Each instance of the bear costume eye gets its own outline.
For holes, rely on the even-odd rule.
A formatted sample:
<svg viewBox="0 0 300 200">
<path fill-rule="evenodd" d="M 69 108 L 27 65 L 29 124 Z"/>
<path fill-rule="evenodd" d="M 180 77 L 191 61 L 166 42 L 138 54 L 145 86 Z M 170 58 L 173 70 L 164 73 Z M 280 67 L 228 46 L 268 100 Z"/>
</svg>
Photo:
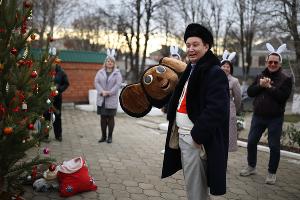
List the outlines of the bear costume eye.
<svg viewBox="0 0 300 200">
<path fill-rule="evenodd" d="M 153 76 L 152 75 L 148 75 L 144 77 L 144 83 L 148 85 L 152 83 L 151 82 L 153 81 Z"/>
<path fill-rule="evenodd" d="M 156 68 L 156 72 L 159 74 L 166 72 L 166 68 L 163 66 L 157 66 Z"/>
</svg>

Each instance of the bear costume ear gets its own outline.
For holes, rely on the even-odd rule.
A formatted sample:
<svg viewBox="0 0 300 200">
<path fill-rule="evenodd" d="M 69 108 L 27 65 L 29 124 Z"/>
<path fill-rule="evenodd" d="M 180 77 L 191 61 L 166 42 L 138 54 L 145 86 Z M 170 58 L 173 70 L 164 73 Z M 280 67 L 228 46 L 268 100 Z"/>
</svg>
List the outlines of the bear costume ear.
<svg viewBox="0 0 300 200">
<path fill-rule="evenodd" d="M 130 84 L 124 87 L 121 92 L 119 98 L 120 104 L 124 112 L 133 117 L 139 118 L 144 116 L 148 113 L 149 113 L 152 107 L 149 101 L 148 100 L 146 95 L 140 83 L 133 83 L 135 84 Z"/>
<path fill-rule="evenodd" d="M 176 72 L 178 73 L 182 73 L 186 68 L 187 64 L 179 60 L 172 58 L 167 57 L 163 57 L 159 62 L 159 64 L 167 66 L 172 69 Z"/>
</svg>

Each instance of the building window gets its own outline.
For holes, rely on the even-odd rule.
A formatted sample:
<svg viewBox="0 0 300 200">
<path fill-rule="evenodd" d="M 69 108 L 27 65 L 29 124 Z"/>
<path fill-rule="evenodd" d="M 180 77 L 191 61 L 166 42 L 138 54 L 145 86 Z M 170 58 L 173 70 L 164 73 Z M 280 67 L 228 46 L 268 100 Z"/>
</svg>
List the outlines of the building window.
<svg viewBox="0 0 300 200">
<path fill-rule="evenodd" d="M 258 62 L 259 66 L 260 67 L 264 67 L 265 66 L 265 62 L 266 58 L 265 56 L 259 56 L 259 64 Z"/>
</svg>

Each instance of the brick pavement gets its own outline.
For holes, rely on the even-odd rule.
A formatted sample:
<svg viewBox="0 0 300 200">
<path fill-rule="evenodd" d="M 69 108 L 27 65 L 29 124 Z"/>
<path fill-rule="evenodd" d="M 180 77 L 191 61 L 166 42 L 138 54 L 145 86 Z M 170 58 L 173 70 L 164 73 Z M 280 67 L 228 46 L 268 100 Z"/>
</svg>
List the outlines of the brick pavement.
<svg viewBox="0 0 300 200">
<path fill-rule="evenodd" d="M 63 110 L 63 140 L 61 143 L 54 140 L 49 143 L 43 145 L 49 147 L 51 152 L 50 156 L 56 158 L 58 162 L 70 159 L 77 156 L 83 156 L 87 161 L 91 175 L 93 176 L 98 187 L 97 191 L 88 192 L 79 194 L 67 199 L 74 200 L 86 199 L 115 200 L 186 200 L 185 187 L 181 170 L 169 178 L 160 180 L 162 162 L 163 156 L 160 152 L 164 145 L 166 135 L 157 129 L 157 123 L 165 121 L 163 117 L 146 117 L 139 119 L 129 117 L 124 114 L 118 114 L 116 118 L 116 125 L 113 137 L 113 143 L 111 144 L 97 142 L 100 137 L 99 117 L 93 112 L 88 112 L 76 110 Z M 293 200 L 300 199 L 300 160 L 293 160 L 282 157 L 280 163 L 277 175 L 277 184 L 272 186 L 264 184 L 265 175 L 267 171 L 268 153 L 258 152 L 258 174 L 250 177 L 241 177 L 238 175 L 240 170 L 246 163 L 246 150 L 240 147 L 237 152 L 229 154 L 228 171 L 228 190 L 227 194 L 221 197 L 212 197 L 218 200 L 229 199 L 254 200 L 258 199 Z M 30 187 L 26 187 L 25 199 L 42 200 L 47 200 L 62 199 L 57 192 L 35 193 Z M 51 136 L 53 139 L 53 132 Z"/>
</svg>

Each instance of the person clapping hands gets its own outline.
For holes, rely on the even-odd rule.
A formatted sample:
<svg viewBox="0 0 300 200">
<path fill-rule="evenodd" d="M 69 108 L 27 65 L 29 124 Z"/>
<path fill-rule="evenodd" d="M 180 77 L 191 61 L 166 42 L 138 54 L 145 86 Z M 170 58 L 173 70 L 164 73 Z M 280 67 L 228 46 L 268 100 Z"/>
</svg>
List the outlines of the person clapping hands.
<svg viewBox="0 0 300 200">
<path fill-rule="evenodd" d="M 267 88 L 271 88 L 273 86 L 271 85 L 272 83 L 271 79 L 267 77 L 264 77 L 260 79 L 259 84 L 261 87 Z"/>
</svg>

